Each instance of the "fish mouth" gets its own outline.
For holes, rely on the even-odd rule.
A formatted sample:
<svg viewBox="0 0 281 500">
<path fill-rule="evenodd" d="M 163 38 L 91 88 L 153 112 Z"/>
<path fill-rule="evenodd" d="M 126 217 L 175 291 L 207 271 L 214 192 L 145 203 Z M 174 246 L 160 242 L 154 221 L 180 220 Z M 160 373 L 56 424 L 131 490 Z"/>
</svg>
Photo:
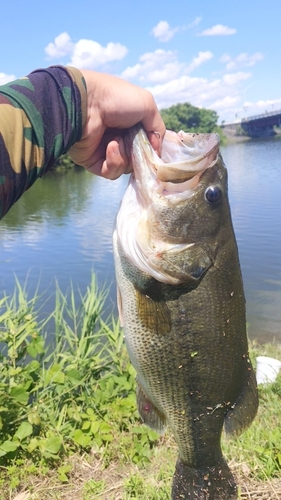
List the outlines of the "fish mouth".
<svg viewBox="0 0 281 500">
<path fill-rule="evenodd" d="M 127 150 L 130 151 L 131 162 L 133 169 L 133 174 L 142 191 L 144 187 L 150 192 L 150 196 L 156 194 L 166 197 L 174 197 L 187 198 L 191 196 L 199 183 L 202 173 L 217 162 L 219 151 L 219 145 L 220 139 L 218 134 L 186 133 L 182 131 L 178 133 L 167 130 L 163 141 L 161 159 L 153 149 L 145 132 L 140 126 L 135 126 L 129 133 L 126 140 Z"/>
<path fill-rule="evenodd" d="M 154 165 L 158 179 L 163 182 L 180 183 L 191 179 L 199 173 L 210 167 L 217 158 L 219 146 L 219 136 L 215 134 L 186 133 L 182 131 L 176 133 L 168 130 L 164 138 L 162 150 L 161 162 L 157 161 Z"/>
</svg>

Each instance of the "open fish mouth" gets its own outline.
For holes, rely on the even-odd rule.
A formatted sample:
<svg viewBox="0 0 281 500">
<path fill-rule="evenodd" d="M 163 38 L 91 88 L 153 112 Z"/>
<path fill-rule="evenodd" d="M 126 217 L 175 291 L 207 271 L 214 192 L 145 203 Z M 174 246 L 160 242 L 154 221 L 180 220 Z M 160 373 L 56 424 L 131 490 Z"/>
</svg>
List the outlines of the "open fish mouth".
<svg viewBox="0 0 281 500">
<path fill-rule="evenodd" d="M 186 133 L 181 130 L 178 134 L 167 130 L 163 143 L 161 162 L 157 161 L 154 165 L 159 180 L 165 182 L 179 183 L 190 179 L 200 172 L 211 166 L 216 160 L 219 147 L 219 136 L 215 134 Z"/>
<path fill-rule="evenodd" d="M 156 193 L 163 196 L 172 196 L 185 193 L 185 198 L 189 197 L 196 187 L 200 179 L 202 172 L 216 163 L 219 151 L 219 134 L 208 134 L 186 133 L 182 131 L 178 133 L 167 130 L 163 142 L 161 159 L 153 149 L 144 130 L 140 127 L 136 126 L 130 130 L 128 136 L 125 137 L 126 148 L 130 153 L 135 178 L 141 185 L 141 190 L 145 185 L 149 195 Z"/>
</svg>

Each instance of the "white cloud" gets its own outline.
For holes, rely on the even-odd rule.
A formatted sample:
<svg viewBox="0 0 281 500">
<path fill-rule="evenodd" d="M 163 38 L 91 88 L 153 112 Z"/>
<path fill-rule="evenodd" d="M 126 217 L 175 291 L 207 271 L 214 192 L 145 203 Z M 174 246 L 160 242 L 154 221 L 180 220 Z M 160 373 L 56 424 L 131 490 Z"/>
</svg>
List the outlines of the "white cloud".
<svg viewBox="0 0 281 500">
<path fill-rule="evenodd" d="M 272 111 L 281 109 L 281 97 L 280 99 L 268 100 L 260 100 L 256 102 L 257 107 L 262 108 L 266 108 L 269 112 L 269 110 Z"/>
<path fill-rule="evenodd" d="M 238 84 L 240 82 L 248 79 L 252 76 L 251 73 L 237 72 L 238 73 L 233 73 L 225 74 L 222 79 L 224 83 L 230 86 L 234 86 Z"/>
<path fill-rule="evenodd" d="M 162 42 L 167 42 L 171 39 L 172 39 L 176 32 L 180 29 L 179 27 L 171 28 L 168 22 L 166 21 L 160 21 L 152 30 L 151 32 L 155 38 Z"/>
<path fill-rule="evenodd" d="M 119 43 L 114 43 L 110 42 L 104 47 L 97 42 L 92 40 L 81 39 L 75 44 L 71 59 L 71 64 L 76 67 L 81 68 L 86 68 L 91 69 L 96 68 L 105 64 L 116 60 L 120 60 L 124 58 L 128 52 L 127 48 Z"/>
<path fill-rule="evenodd" d="M 195 27 L 199 25 L 202 19 L 201 17 L 196 17 L 194 21 L 187 26 L 187 28 L 191 28 Z"/>
<path fill-rule="evenodd" d="M 162 83 L 178 77 L 182 74 L 189 74 L 196 68 L 213 57 L 213 54 L 209 51 L 199 53 L 196 57 L 194 57 L 190 64 L 180 63 L 177 58 L 177 53 L 174 51 L 165 51 L 162 49 L 157 49 L 156 51 L 144 54 L 139 58 L 139 62 L 135 65 L 127 68 L 121 73 L 120 77 L 127 79 L 137 79 L 141 82 Z"/>
<path fill-rule="evenodd" d="M 226 69 L 229 70 L 236 70 L 240 68 L 241 67 L 249 67 L 253 66 L 259 61 L 263 60 L 264 57 L 262 53 L 258 52 L 255 53 L 251 55 L 247 53 L 243 53 L 239 54 L 236 58 L 231 58 L 228 54 L 224 54 L 220 59 L 220 62 L 225 63 L 226 63 Z"/>
<path fill-rule="evenodd" d="M 145 81 L 155 83 L 160 82 L 164 82 L 170 79 L 178 76 L 183 69 L 184 65 L 178 62 L 176 52 L 170 51 L 166 51 L 162 49 L 157 49 L 156 51 L 143 54 L 139 59 L 139 63 L 124 70 L 120 76 L 123 78 L 128 79 L 136 78 L 140 81 Z"/>
<path fill-rule="evenodd" d="M 182 75 L 169 81 L 152 86 L 147 87 L 153 95 L 160 109 L 165 108 L 177 103 L 190 102 L 191 104 L 200 108 L 202 107 L 215 110 L 218 114 L 221 120 L 229 121 L 233 120 L 241 102 L 241 84 L 252 75 L 249 73 L 245 73 L 240 72 L 236 73 L 223 75 L 221 78 L 203 78 L 193 77 L 189 75 Z"/>
<path fill-rule="evenodd" d="M 93 69 L 113 61 L 123 59 L 128 52 L 127 48 L 119 43 L 110 42 L 104 47 L 94 40 L 80 39 L 78 42 L 74 43 L 66 32 L 59 34 L 55 39 L 54 42 L 50 43 L 45 49 L 46 54 L 52 59 L 55 58 L 61 58 L 65 56 L 70 56 L 70 64 L 78 68 Z"/>
<path fill-rule="evenodd" d="M 152 93 L 160 109 L 168 107 L 175 103 L 186 102 L 190 102 L 194 105 L 200 107 L 204 106 L 205 102 L 204 96 L 206 95 L 209 89 L 210 82 L 205 78 L 190 77 L 189 75 L 184 75 L 179 78 L 171 80 L 163 84 L 159 84 L 153 87 L 147 87 Z"/>
<path fill-rule="evenodd" d="M 189 73 L 193 71 L 196 68 L 205 62 L 213 58 L 213 54 L 209 51 L 205 51 L 207 52 L 200 52 L 199 51 L 198 56 L 194 57 L 192 61 L 188 66 L 187 71 Z"/>
<path fill-rule="evenodd" d="M 201 36 L 217 36 L 232 35 L 236 33 L 238 31 L 237 30 L 233 28 L 229 28 L 228 26 L 220 25 L 222 24 L 218 24 L 210 28 L 205 30 L 198 35 Z"/>
<path fill-rule="evenodd" d="M 237 96 L 232 96 L 228 95 L 220 99 L 220 98 L 213 102 L 210 107 L 217 110 L 218 113 L 220 110 L 224 111 L 228 109 L 232 109 L 234 105 L 236 108 L 240 100 L 240 98 L 237 94 Z"/>
<path fill-rule="evenodd" d="M 0 72 L 0 85 L 3 85 L 7 83 L 16 79 L 15 75 L 10 75 Z"/>
<path fill-rule="evenodd" d="M 59 58 L 60 58 L 71 53 L 73 49 L 74 45 L 74 43 L 72 42 L 70 37 L 67 32 L 63 32 L 55 38 L 54 42 L 49 43 L 45 48 L 45 52 L 50 59 Z"/>
<path fill-rule="evenodd" d="M 132 79 L 136 78 L 141 77 L 142 70 L 142 66 L 139 62 L 135 65 L 130 67 L 128 67 L 121 73 L 120 77 L 126 79 Z"/>
</svg>

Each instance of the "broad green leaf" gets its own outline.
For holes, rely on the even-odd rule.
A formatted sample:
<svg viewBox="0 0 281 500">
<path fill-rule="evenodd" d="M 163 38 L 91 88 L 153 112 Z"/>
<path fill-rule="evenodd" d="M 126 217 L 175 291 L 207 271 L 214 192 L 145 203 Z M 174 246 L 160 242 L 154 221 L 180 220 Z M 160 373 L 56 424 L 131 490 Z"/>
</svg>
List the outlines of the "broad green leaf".
<svg viewBox="0 0 281 500">
<path fill-rule="evenodd" d="M 67 416 L 68 414 L 69 418 L 73 418 L 75 421 L 80 422 L 82 419 L 81 413 L 79 411 L 76 407 L 74 408 L 71 407 L 67 409 Z"/>
<path fill-rule="evenodd" d="M 69 480 L 68 476 L 64 473 L 62 472 L 58 474 L 58 479 L 63 483 L 67 483 Z"/>
<path fill-rule="evenodd" d="M 51 383 L 64 384 L 65 380 L 65 375 L 62 370 L 60 365 L 58 364 L 54 364 L 47 370 L 46 377 L 46 382 L 48 383 L 53 382 Z"/>
<path fill-rule="evenodd" d="M 62 465 L 62 466 L 58 468 L 58 472 L 61 473 L 67 474 L 68 473 L 72 471 L 72 465 L 68 464 L 64 465 Z"/>
<path fill-rule="evenodd" d="M 32 411 L 28 416 L 28 420 L 30 424 L 35 425 L 40 425 L 41 421 L 41 419 L 39 415 L 36 411 Z"/>
<path fill-rule="evenodd" d="M 47 451 L 47 452 L 55 455 L 56 454 L 60 451 L 61 445 L 61 440 L 60 438 L 56 436 L 52 436 L 46 440 L 45 447 L 45 451 Z"/>
<path fill-rule="evenodd" d="M 101 437 L 103 441 L 110 442 L 113 440 L 113 435 L 111 434 L 102 434 Z"/>
<path fill-rule="evenodd" d="M 17 430 L 14 435 L 14 437 L 18 438 L 21 441 L 32 434 L 33 430 L 33 428 L 31 424 L 29 422 L 25 421 L 26 422 L 22 422 Z"/>
<path fill-rule="evenodd" d="M 91 422 L 89 421 L 83 421 L 82 428 L 82 430 L 89 430 L 91 426 Z"/>
<path fill-rule="evenodd" d="M 112 431 L 112 427 L 108 424 L 106 422 L 102 422 L 100 425 L 100 432 L 103 433 L 107 433 Z"/>
<path fill-rule="evenodd" d="M 63 482 L 67 482 L 69 481 L 69 477 L 67 475 L 72 469 L 71 465 L 65 465 L 58 468 L 58 476 L 60 481 Z"/>
<path fill-rule="evenodd" d="M 95 434 L 99 432 L 100 428 L 100 422 L 96 421 L 93 421 L 91 425 L 91 433 L 95 435 Z"/>
<path fill-rule="evenodd" d="M 144 426 L 134 426 L 131 431 L 132 433 L 137 434 L 147 434 L 148 431 L 146 427 Z"/>
<path fill-rule="evenodd" d="M 100 436 L 98 435 L 95 436 L 95 441 L 96 445 L 100 448 L 103 444 L 103 442 Z"/>
<path fill-rule="evenodd" d="M 73 432 L 72 437 L 74 442 L 83 448 L 86 448 L 89 444 L 91 440 L 91 438 L 89 435 L 85 435 L 80 429 L 77 429 Z"/>
<path fill-rule="evenodd" d="M 36 360 L 32 360 L 31 362 L 27 364 L 24 368 L 24 371 L 28 373 L 37 372 L 40 368 L 40 363 Z"/>
<path fill-rule="evenodd" d="M 32 453 L 37 447 L 38 449 L 39 444 L 39 440 L 36 438 L 32 438 L 28 444 L 27 448 L 29 453 Z"/>
<path fill-rule="evenodd" d="M 68 370 L 66 373 L 67 378 L 72 379 L 74 379 L 76 381 L 80 381 L 82 377 L 81 376 L 80 372 L 77 370 L 73 368 L 73 369 Z"/>
<path fill-rule="evenodd" d="M 11 452 L 15 451 L 18 447 L 19 446 L 18 443 L 7 440 L 0 444 L 0 450 L 3 452 L 2 455 Z"/>
<path fill-rule="evenodd" d="M 43 338 L 38 335 L 35 339 L 34 337 L 27 348 L 27 351 L 31 357 L 35 358 L 38 354 L 40 354 L 44 352 L 44 345 L 45 343 Z"/>
<path fill-rule="evenodd" d="M 21 386 L 17 386 L 19 387 L 14 387 L 11 389 L 10 396 L 14 399 L 19 403 L 23 405 L 27 405 L 29 397 L 29 395 L 27 391 Z"/>
</svg>

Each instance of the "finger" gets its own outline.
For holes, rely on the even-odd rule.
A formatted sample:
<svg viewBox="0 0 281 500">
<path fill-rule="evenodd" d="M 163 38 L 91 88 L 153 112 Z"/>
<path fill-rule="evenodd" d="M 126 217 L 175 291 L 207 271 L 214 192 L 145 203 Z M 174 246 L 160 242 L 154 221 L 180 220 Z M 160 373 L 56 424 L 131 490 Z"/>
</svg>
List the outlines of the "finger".
<svg viewBox="0 0 281 500">
<path fill-rule="evenodd" d="M 141 121 L 142 124 L 147 133 L 152 146 L 160 157 L 161 153 L 162 143 L 166 132 L 166 128 L 161 116 L 156 106 L 156 104 L 152 95 L 150 92 L 147 92 L 147 100 L 148 98 L 147 108 L 149 111 L 146 115 Z"/>
<path fill-rule="evenodd" d="M 159 133 L 155 131 L 151 132 L 147 132 L 147 135 L 150 142 L 153 148 L 161 158 L 161 153 L 162 141 Z"/>
<path fill-rule="evenodd" d="M 103 163 L 106 161 L 106 152 L 109 145 L 111 141 L 120 142 L 121 137 L 120 136 L 120 131 L 117 131 L 117 129 L 109 129 L 105 131 L 97 146 L 93 148 L 93 153 L 89 155 L 86 163 L 85 161 L 83 166 L 91 172 L 97 175 L 102 175 L 101 171 Z M 118 154 L 120 152 L 115 152 Z M 118 158 L 117 161 L 119 163 Z"/>
<path fill-rule="evenodd" d="M 131 167 L 129 165 L 129 161 L 125 150 L 123 138 L 122 137 L 118 137 L 113 140 L 109 142 L 106 148 L 105 157 L 103 155 L 96 160 L 88 169 L 91 172 L 109 179 L 113 180 L 118 178 L 124 173 L 128 173 L 132 171 Z"/>
<path fill-rule="evenodd" d="M 109 143 L 106 150 L 106 163 L 107 173 L 110 179 L 115 179 L 124 173 L 128 173 L 132 171 L 132 169 L 129 163 L 129 159 L 126 153 L 123 137 L 119 137 Z"/>
</svg>

